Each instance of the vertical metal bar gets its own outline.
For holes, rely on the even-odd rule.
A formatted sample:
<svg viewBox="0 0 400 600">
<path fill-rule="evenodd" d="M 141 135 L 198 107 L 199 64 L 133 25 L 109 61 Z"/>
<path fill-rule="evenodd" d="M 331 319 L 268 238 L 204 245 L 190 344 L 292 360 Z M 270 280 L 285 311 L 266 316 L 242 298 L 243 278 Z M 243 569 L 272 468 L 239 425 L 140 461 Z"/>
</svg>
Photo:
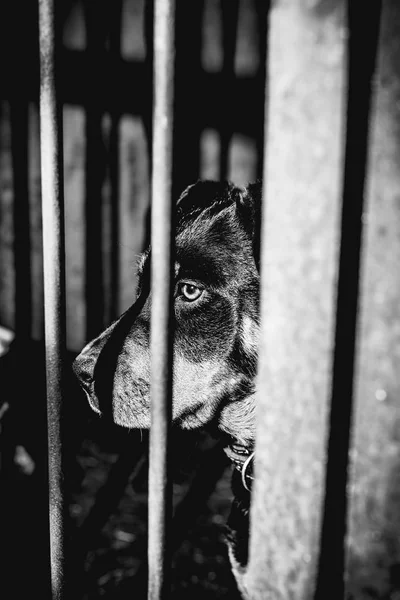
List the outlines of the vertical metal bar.
<svg viewBox="0 0 400 600">
<path fill-rule="evenodd" d="M 349 37 L 348 46 L 347 118 L 341 232 L 334 358 L 333 365 L 329 444 L 325 491 L 324 514 L 321 539 L 321 549 L 316 596 L 321 599 L 327 595 L 337 598 L 344 597 L 345 538 L 347 526 L 347 487 L 351 417 L 353 402 L 353 388 L 358 312 L 358 302 L 361 248 L 362 242 L 362 219 L 364 203 L 364 185 L 367 167 L 370 103 L 379 37 L 382 2 L 378 1 L 366 5 L 360 1 L 347 0 Z M 360 22 L 361 12 L 364 18 Z"/>
<path fill-rule="evenodd" d="M 261 255 L 261 331 L 257 399 L 257 421 L 254 489 L 252 493 L 249 561 L 243 579 L 243 586 L 251 600 L 311 599 L 315 590 L 323 507 L 330 393 L 332 331 L 334 324 L 336 263 L 341 192 L 340 188 L 341 162 L 340 110 L 342 106 L 344 42 L 337 13 L 318 20 L 314 9 L 297 0 L 272 2 L 268 22 L 268 50 L 263 191 Z M 332 52 L 339 58 L 334 64 L 320 58 Z"/>
<path fill-rule="evenodd" d="M 49 470 L 49 507 L 50 529 L 51 577 L 53 599 L 64 598 L 64 500 L 62 486 L 61 434 L 62 379 L 63 359 L 65 344 L 65 274 L 63 193 L 61 131 L 56 95 L 55 74 L 55 49 L 56 45 L 55 24 L 55 0 L 39 0 L 40 72 L 40 119 L 42 208 L 43 230 L 45 331 L 48 416 Z"/>
<path fill-rule="evenodd" d="M 168 597 L 168 554 L 166 529 L 170 516 L 170 499 L 167 470 L 168 433 L 172 407 L 172 330 L 171 326 L 172 304 L 171 286 L 172 282 L 172 201 L 171 197 L 173 92 L 174 68 L 174 0 L 155 0 L 154 71 L 154 99 L 152 192 L 151 241 L 151 300 L 152 304 L 151 321 L 151 416 L 149 481 L 148 566 L 149 570 L 148 589 L 148 600 L 156 600 Z"/>
</svg>

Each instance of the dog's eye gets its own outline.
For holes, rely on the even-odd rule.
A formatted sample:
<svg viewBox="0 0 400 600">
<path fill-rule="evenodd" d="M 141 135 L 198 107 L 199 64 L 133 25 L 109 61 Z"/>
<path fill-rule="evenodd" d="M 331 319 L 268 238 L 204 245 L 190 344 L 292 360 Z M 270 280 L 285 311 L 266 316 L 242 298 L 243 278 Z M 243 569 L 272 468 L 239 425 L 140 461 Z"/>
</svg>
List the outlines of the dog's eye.
<svg viewBox="0 0 400 600">
<path fill-rule="evenodd" d="M 195 285 L 190 283 L 184 283 L 180 285 L 180 292 L 186 301 L 191 302 L 192 302 L 198 299 L 202 295 L 203 291 L 202 289 Z"/>
</svg>

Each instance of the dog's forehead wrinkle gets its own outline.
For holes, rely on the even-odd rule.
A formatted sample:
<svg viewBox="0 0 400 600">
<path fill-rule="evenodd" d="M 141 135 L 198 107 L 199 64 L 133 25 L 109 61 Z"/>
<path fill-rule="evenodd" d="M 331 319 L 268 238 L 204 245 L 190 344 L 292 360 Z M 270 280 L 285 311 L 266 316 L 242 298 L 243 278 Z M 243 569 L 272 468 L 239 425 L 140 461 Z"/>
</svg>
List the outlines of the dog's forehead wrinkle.
<svg viewBox="0 0 400 600">
<path fill-rule="evenodd" d="M 215 214 L 208 216 L 207 214 L 207 210 L 199 214 L 196 219 L 187 225 L 183 230 L 178 233 L 177 239 L 181 238 L 198 241 L 204 239 L 204 237 L 216 230 L 217 226 L 223 226 L 232 233 L 241 235 L 241 229 L 237 221 L 234 217 L 234 213 L 232 207 L 228 207 Z"/>
<path fill-rule="evenodd" d="M 206 228 L 200 236 L 189 231 L 184 232 L 177 237 L 176 247 L 177 259 L 182 268 L 199 272 L 199 276 L 209 277 L 223 284 L 230 280 L 235 281 L 235 287 L 239 286 L 241 279 L 243 284 L 251 278 L 254 274 L 252 253 L 250 243 L 240 237 L 227 235 L 221 239 Z"/>
<path fill-rule="evenodd" d="M 232 216 L 234 212 L 234 204 L 228 206 L 224 206 L 219 212 L 213 213 L 212 210 L 216 205 L 207 206 L 202 213 L 198 214 L 193 224 L 199 223 L 199 224 L 207 222 L 209 226 L 212 226 L 215 222 L 220 220 L 225 219 L 230 215 Z"/>
<path fill-rule="evenodd" d="M 185 227 L 196 219 L 199 215 L 204 218 L 210 218 L 212 215 L 217 214 L 226 208 L 236 204 L 236 201 L 242 191 L 231 182 L 219 182 L 218 181 L 199 181 L 185 189 L 179 198 L 177 207 L 178 227 Z"/>
</svg>

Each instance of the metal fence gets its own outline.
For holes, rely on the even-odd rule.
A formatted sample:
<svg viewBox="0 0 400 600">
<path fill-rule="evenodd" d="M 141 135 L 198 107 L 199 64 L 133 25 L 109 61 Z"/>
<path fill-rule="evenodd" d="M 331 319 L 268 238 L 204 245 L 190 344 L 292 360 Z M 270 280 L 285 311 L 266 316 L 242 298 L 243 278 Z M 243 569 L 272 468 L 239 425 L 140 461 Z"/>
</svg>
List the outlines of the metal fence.
<svg viewBox="0 0 400 600">
<path fill-rule="evenodd" d="M 363 557 L 348 535 L 357 536 L 350 518 L 360 498 L 348 482 L 353 481 L 350 447 L 355 448 L 359 430 L 369 426 L 358 419 L 353 403 L 360 304 L 360 271 L 365 203 L 372 96 L 381 18 L 381 2 L 315 3 L 311 10 L 295 1 L 274 3 L 261 30 L 266 35 L 259 80 L 242 89 L 232 82 L 235 36 L 227 36 L 221 83 L 233 93 L 253 94 L 258 117 L 265 115 L 264 148 L 258 143 L 258 175 L 263 163 L 261 336 L 259 364 L 255 480 L 251 509 L 250 557 L 242 581 L 249 598 L 328 598 L 359 597 L 344 587 L 351 571 L 351 551 Z M 179 130 L 174 141 L 174 68 L 181 78 L 184 58 L 174 55 L 186 8 L 175 21 L 174 0 L 154 0 L 154 117 L 146 126 L 152 132 L 151 215 L 153 309 L 152 313 L 152 427 L 150 437 L 149 489 L 148 599 L 169 598 L 169 551 L 171 492 L 168 471 L 168 447 L 172 383 L 171 280 L 173 249 L 172 201 L 184 178 L 172 161 L 173 144 L 183 147 L 192 132 Z M 65 553 L 65 515 L 61 445 L 65 336 L 65 304 L 64 223 L 60 104 L 56 94 L 67 86 L 57 68 L 60 36 L 55 19 L 55 0 L 39 0 L 41 177 L 43 226 L 44 284 L 48 414 L 51 565 L 53 598 L 67 597 L 64 587 Z M 220 174 L 226 174 L 230 134 L 227 122 L 221 124 Z M 333 97 L 336 129 L 323 121 L 329 117 L 322 103 Z M 87 216 L 87 238 L 95 241 L 101 218 L 89 223 L 90 209 Z M 27 262 L 16 236 L 15 271 Z M 93 275 L 95 297 L 103 297 L 100 271 Z M 87 324 L 88 337 L 103 325 L 99 316 Z M 238 2 L 222 2 L 223 9 L 238 17 Z M 260 97 L 262 74 L 266 75 L 265 93 Z M 88 41 L 96 53 L 96 33 Z M 117 314 L 117 303 L 114 296 L 110 313 Z M 87 303 L 94 305 L 93 292 L 87 292 Z M 153 26 L 147 19 L 148 34 L 152 37 Z M 175 104 L 176 113 L 182 106 L 181 96 Z M 115 253 L 111 264 L 118 270 Z M 215 86 L 216 103 L 221 89 Z M 16 315 L 25 312 L 17 304 Z M 119 119 L 116 108 L 111 119 Z"/>
</svg>

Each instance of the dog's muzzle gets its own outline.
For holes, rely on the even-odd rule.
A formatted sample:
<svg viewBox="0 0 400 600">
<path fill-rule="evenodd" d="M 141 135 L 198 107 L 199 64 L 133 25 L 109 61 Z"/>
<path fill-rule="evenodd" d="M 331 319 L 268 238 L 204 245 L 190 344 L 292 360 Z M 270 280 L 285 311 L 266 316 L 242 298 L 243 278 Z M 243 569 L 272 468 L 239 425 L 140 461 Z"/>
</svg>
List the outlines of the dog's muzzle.
<svg viewBox="0 0 400 600">
<path fill-rule="evenodd" d="M 94 370 L 94 365 L 95 361 L 90 357 L 85 355 L 84 350 L 74 361 L 72 365 L 73 370 L 78 379 L 81 386 L 85 392 L 90 405 L 94 411 L 100 413 L 99 403 L 94 391 L 94 380 L 93 376 Z"/>
</svg>

